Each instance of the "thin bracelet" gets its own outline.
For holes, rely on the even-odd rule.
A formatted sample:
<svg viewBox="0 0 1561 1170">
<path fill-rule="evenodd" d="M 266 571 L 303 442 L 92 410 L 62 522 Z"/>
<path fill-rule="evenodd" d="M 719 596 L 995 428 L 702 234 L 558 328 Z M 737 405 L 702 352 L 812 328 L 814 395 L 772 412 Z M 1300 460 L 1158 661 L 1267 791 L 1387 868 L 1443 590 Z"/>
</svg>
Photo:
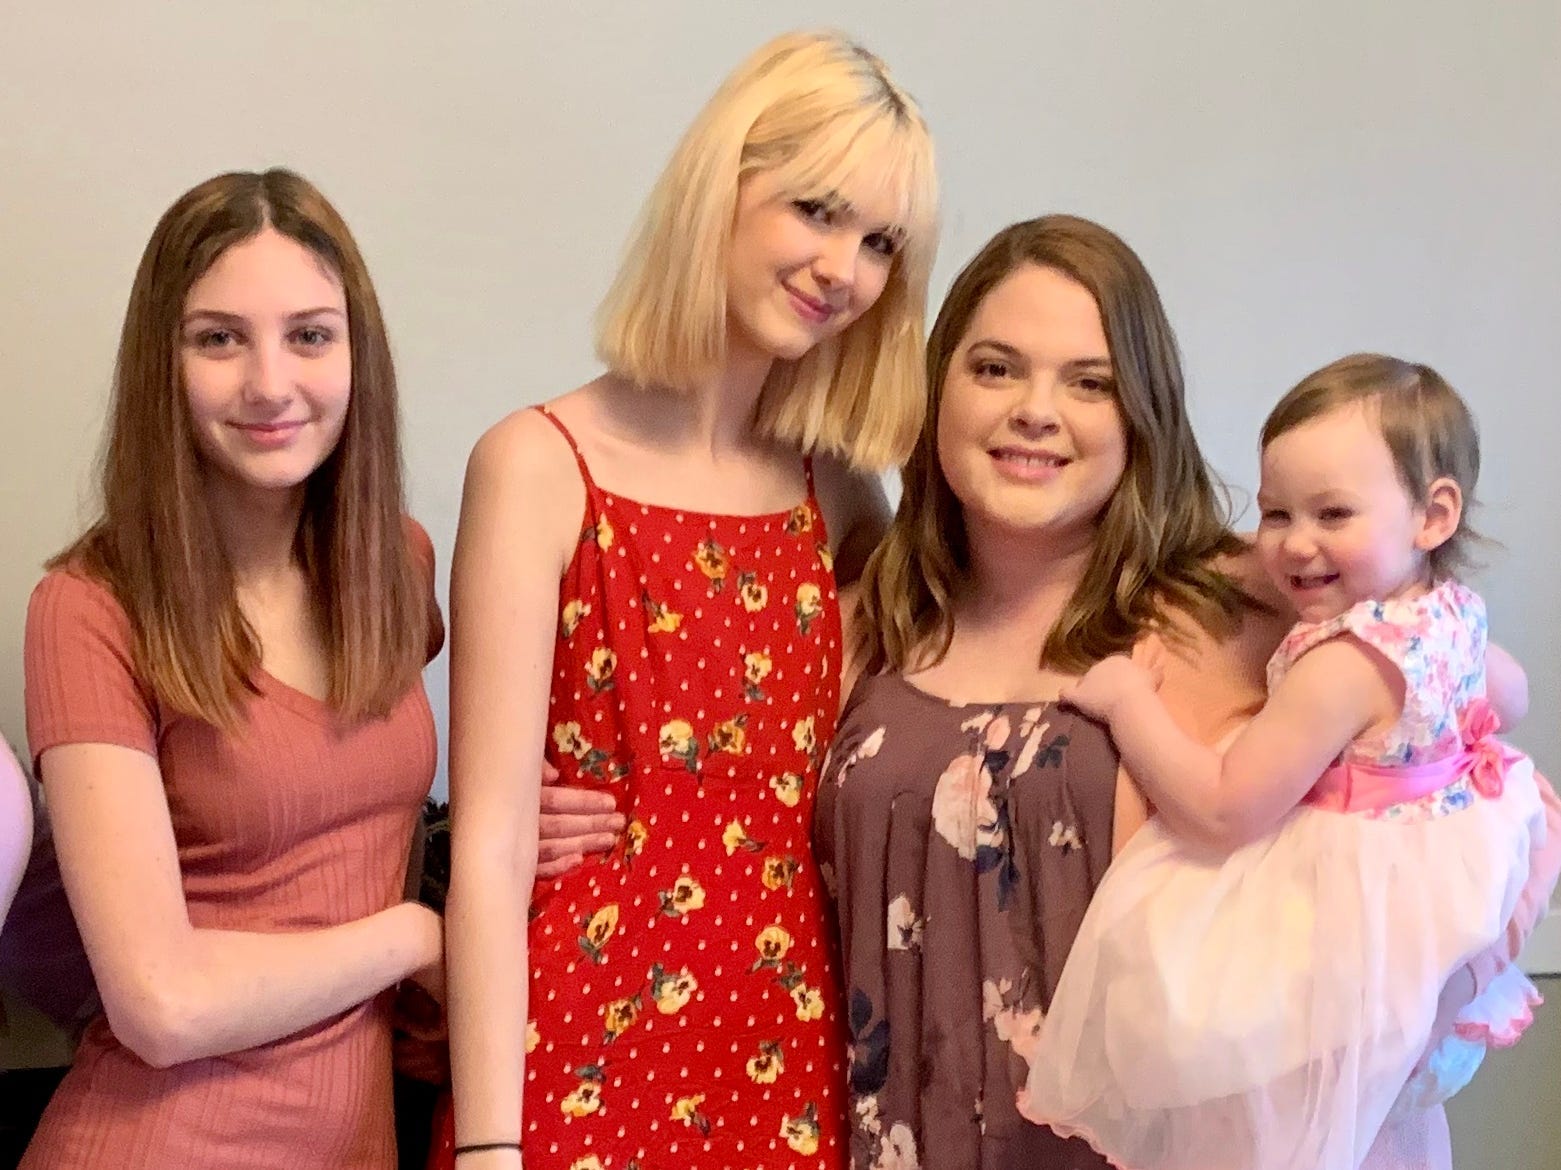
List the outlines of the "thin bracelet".
<svg viewBox="0 0 1561 1170">
<path fill-rule="evenodd" d="M 453 1156 L 458 1157 L 463 1154 L 502 1149 L 511 1149 L 521 1151 L 521 1143 L 517 1141 L 501 1141 L 458 1145 L 454 1148 Z"/>
</svg>

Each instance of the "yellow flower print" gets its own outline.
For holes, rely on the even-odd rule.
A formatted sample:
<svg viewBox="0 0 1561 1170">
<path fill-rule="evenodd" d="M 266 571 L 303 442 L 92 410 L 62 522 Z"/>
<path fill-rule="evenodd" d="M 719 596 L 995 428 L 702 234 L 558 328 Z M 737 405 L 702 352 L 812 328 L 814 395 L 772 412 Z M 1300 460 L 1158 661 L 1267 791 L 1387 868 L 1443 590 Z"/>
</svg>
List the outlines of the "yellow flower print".
<svg viewBox="0 0 1561 1170">
<path fill-rule="evenodd" d="M 591 1154 L 579 1158 L 570 1164 L 569 1170 L 606 1170 L 598 1155 Z"/>
<path fill-rule="evenodd" d="M 628 860 L 639 855 L 643 850 L 648 839 L 648 830 L 642 822 L 636 819 L 630 822 L 625 829 L 624 857 Z"/>
<path fill-rule="evenodd" d="M 647 594 L 642 594 L 642 603 L 646 616 L 648 633 L 672 633 L 678 630 L 683 619 L 682 614 L 672 611 L 667 604 L 655 601 Z"/>
<path fill-rule="evenodd" d="M 584 668 L 592 693 L 599 693 L 613 687 L 613 680 L 617 659 L 615 652 L 602 645 L 594 650 L 589 661 Z"/>
<path fill-rule="evenodd" d="M 661 913 L 670 917 L 680 917 L 692 911 L 703 907 L 705 898 L 704 889 L 697 880 L 690 875 L 682 874 L 674 883 L 673 888 L 669 891 L 662 891 L 660 895 Z"/>
<path fill-rule="evenodd" d="M 667 971 L 657 962 L 649 970 L 650 994 L 660 1014 L 673 1016 L 685 1006 L 698 986 L 697 981 L 686 967 L 674 973 Z"/>
<path fill-rule="evenodd" d="M 720 544 L 706 537 L 696 548 L 693 559 L 696 565 L 709 581 L 711 593 L 718 593 L 722 590 L 731 565 L 729 554 Z"/>
<path fill-rule="evenodd" d="M 692 727 L 687 721 L 680 719 L 673 719 L 662 726 L 659 733 L 659 750 L 663 761 L 682 760 L 690 773 L 698 772 L 698 745 L 695 739 Z"/>
<path fill-rule="evenodd" d="M 821 542 L 816 545 L 816 550 L 818 557 L 820 563 L 825 570 L 832 573 L 834 566 L 834 555 L 828 546 Z"/>
<path fill-rule="evenodd" d="M 695 1128 L 703 1135 L 708 1135 L 712 1127 L 709 1121 L 699 1108 L 705 1098 L 704 1094 L 696 1094 L 691 1096 L 679 1099 L 674 1103 L 670 1116 L 672 1121 L 680 1121 Z"/>
<path fill-rule="evenodd" d="M 747 833 L 745 825 L 734 819 L 723 829 L 722 840 L 728 856 L 732 856 L 739 849 L 749 852 L 760 852 L 765 844 L 752 838 Z"/>
<path fill-rule="evenodd" d="M 778 799 L 787 807 L 796 807 L 800 801 L 804 782 L 802 776 L 791 772 L 787 772 L 780 775 L 771 777 L 769 784 L 776 794 Z"/>
<path fill-rule="evenodd" d="M 817 748 L 813 716 L 807 716 L 796 723 L 792 729 L 792 736 L 794 744 L 797 750 L 811 757 Z"/>
<path fill-rule="evenodd" d="M 635 996 L 611 1001 L 602 1005 L 601 1012 L 604 1019 L 604 1043 L 610 1043 L 630 1028 L 637 1020 L 641 1005 L 641 998 L 637 993 Z"/>
<path fill-rule="evenodd" d="M 739 589 L 739 598 L 746 612 L 755 613 L 763 610 L 768 603 L 768 591 L 765 585 L 758 582 L 756 573 L 744 572 L 738 577 Z"/>
<path fill-rule="evenodd" d="M 785 529 L 788 534 L 795 535 L 811 531 L 813 524 L 813 517 L 811 509 L 807 504 L 802 504 L 792 509 L 786 520 Z"/>
<path fill-rule="evenodd" d="M 604 949 L 617 927 L 619 915 L 619 906 L 614 903 L 603 906 L 587 919 L 581 919 L 582 933 L 579 939 L 579 947 L 594 963 L 603 964 L 607 961 Z"/>
<path fill-rule="evenodd" d="M 581 735 L 581 725 L 574 720 L 555 724 L 551 735 L 560 754 L 572 756 L 576 759 L 584 759 L 591 750 L 591 743 Z"/>
<path fill-rule="evenodd" d="M 791 988 L 791 995 L 797 1007 L 797 1019 L 804 1021 L 818 1020 L 822 1017 L 824 1006 L 821 993 L 818 989 L 810 988 L 803 984 L 799 984 Z"/>
<path fill-rule="evenodd" d="M 822 593 L 815 583 L 806 582 L 798 587 L 796 595 L 795 614 L 800 631 L 804 636 L 808 633 L 812 623 L 823 611 Z"/>
<path fill-rule="evenodd" d="M 762 701 L 765 696 L 760 686 L 774 668 L 771 657 L 766 651 L 752 651 L 744 654 L 744 689 L 746 698 L 752 701 Z"/>
<path fill-rule="evenodd" d="M 747 714 L 739 714 L 733 718 L 720 723 L 712 731 L 707 745 L 711 753 L 723 752 L 734 755 L 744 755 L 746 748 L 746 734 Z"/>
<path fill-rule="evenodd" d="M 582 1118 L 595 1113 L 602 1107 L 601 1092 L 604 1075 L 600 1066 L 588 1065 L 574 1069 L 579 1082 L 575 1090 L 571 1091 L 560 1103 L 561 1110 L 567 1117 Z"/>
<path fill-rule="evenodd" d="M 760 1042 L 758 1055 L 749 1058 L 746 1063 L 747 1074 L 752 1081 L 758 1084 L 774 1084 L 784 1069 L 784 1059 L 781 1045 L 773 1041 Z"/>
<path fill-rule="evenodd" d="M 766 927 L 756 936 L 755 944 L 760 956 L 752 969 L 756 971 L 763 967 L 778 967 L 788 952 L 792 944 L 792 938 L 785 928 L 776 923 Z"/>
<path fill-rule="evenodd" d="M 525 1042 L 525 1052 L 528 1054 L 532 1053 L 538 1046 L 540 1042 L 540 1035 L 535 1020 L 528 1020 Z"/>
<path fill-rule="evenodd" d="M 592 612 L 590 605 L 580 600 L 571 600 L 564 605 L 561 615 L 561 636 L 566 640 L 571 637 L 577 628 L 581 620 Z"/>
<path fill-rule="evenodd" d="M 593 1114 L 600 1109 L 600 1085 L 594 1082 L 582 1081 L 577 1088 L 565 1097 L 561 1103 L 561 1111 L 570 1117 L 581 1118 Z"/>
<path fill-rule="evenodd" d="M 780 1134 L 794 1152 L 806 1157 L 816 1154 L 819 1143 L 820 1130 L 817 1120 L 817 1111 L 814 1103 L 809 1102 L 801 1115 L 797 1117 L 783 1116 Z"/>
<path fill-rule="evenodd" d="M 761 878 L 763 885 L 772 892 L 785 888 L 789 889 L 798 870 L 798 863 L 794 857 L 788 855 L 766 857 Z"/>
<path fill-rule="evenodd" d="M 599 548 L 604 551 L 610 550 L 614 542 L 614 530 L 607 516 L 603 514 L 599 519 L 594 528 L 594 535 Z"/>
</svg>

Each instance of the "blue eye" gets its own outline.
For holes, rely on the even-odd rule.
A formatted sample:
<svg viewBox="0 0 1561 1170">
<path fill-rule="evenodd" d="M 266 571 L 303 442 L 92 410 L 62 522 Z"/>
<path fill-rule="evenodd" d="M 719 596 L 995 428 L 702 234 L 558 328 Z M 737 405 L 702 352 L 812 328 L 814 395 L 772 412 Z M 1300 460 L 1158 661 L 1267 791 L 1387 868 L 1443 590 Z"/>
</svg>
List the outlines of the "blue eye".
<svg viewBox="0 0 1561 1170">
<path fill-rule="evenodd" d="M 832 208 L 823 201 L 808 199 L 793 200 L 793 207 L 805 218 L 814 222 L 827 225 L 832 222 L 834 215 Z"/>
</svg>

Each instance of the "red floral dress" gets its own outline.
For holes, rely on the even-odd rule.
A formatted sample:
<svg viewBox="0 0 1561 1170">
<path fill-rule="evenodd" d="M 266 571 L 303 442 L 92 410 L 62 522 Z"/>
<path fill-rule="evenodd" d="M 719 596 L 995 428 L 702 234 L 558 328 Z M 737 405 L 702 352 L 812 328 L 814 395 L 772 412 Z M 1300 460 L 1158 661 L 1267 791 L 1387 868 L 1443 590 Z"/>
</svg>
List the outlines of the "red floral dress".
<svg viewBox="0 0 1561 1170">
<path fill-rule="evenodd" d="M 843 1061 L 845 1046 L 831 918 L 809 846 L 817 772 L 837 717 L 841 631 L 829 551 L 808 468 L 809 497 L 791 511 L 759 516 L 714 515 L 636 503 L 598 488 L 567 429 L 544 410 L 575 450 L 587 495 L 586 525 L 564 579 L 550 710 L 550 756 L 566 783 L 612 791 L 630 824 L 613 851 L 536 890 L 530 913 L 531 986 L 522 1124 L 526 1170 L 680 1170 L 698 1168 L 836 1170 L 847 1165 Z M 448 1113 L 431 1162 L 453 1167 Z"/>
</svg>

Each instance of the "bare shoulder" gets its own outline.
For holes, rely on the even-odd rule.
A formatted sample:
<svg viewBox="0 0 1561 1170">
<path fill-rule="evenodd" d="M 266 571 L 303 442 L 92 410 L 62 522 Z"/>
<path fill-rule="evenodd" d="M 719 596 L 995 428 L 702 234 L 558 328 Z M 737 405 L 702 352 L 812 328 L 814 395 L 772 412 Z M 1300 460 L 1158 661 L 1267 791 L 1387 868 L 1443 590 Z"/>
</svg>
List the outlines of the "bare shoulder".
<svg viewBox="0 0 1561 1170">
<path fill-rule="evenodd" d="M 1161 696 L 1179 723 L 1203 743 L 1216 743 L 1262 707 L 1266 694 L 1266 664 L 1295 620 L 1287 602 L 1266 579 L 1249 539 L 1241 552 L 1219 557 L 1211 566 L 1227 575 L 1263 608 L 1248 608 L 1233 631 L 1218 633 L 1208 630 L 1186 613 L 1174 612 L 1168 616 L 1168 631 L 1145 638 L 1146 648 L 1157 655 L 1162 669 Z"/>
<path fill-rule="evenodd" d="M 1210 566 L 1232 579 L 1255 600 L 1274 610 L 1287 628 L 1296 620 L 1289 602 L 1272 582 L 1262 567 L 1256 549 L 1254 533 L 1237 534 L 1243 546 L 1241 552 L 1217 556 Z"/>
<path fill-rule="evenodd" d="M 462 503 L 462 524 L 495 524 L 527 541 L 539 540 L 558 553 L 572 547 L 584 514 L 587 495 L 575 456 L 563 432 L 538 409 L 524 408 L 511 413 L 490 427 L 476 442 L 468 461 Z"/>
</svg>

